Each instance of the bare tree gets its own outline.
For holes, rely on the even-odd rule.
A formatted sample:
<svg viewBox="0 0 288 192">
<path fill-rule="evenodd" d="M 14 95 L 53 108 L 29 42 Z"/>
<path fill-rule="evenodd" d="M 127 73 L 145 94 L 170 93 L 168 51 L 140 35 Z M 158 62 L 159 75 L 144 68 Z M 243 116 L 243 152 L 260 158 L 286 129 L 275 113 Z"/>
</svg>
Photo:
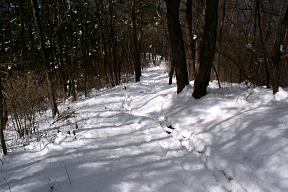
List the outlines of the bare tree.
<svg viewBox="0 0 288 192">
<path fill-rule="evenodd" d="M 176 73 L 177 87 L 177 94 L 181 92 L 186 85 L 189 84 L 186 60 L 184 44 L 181 27 L 180 25 L 179 18 L 179 14 L 180 0 L 166 0 L 167 8 L 167 19 L 170 43 L 171 51 L 172 55 L 172 63 L 175 68 Z"/>
<path fill-rule="evenodd" d="M 4 93 L 4 89 L 2 83 L 2 76 L 0 73 L 0 139 L 3 152 L 4 155 L 7 155 L 7 149 L 4 136 L 4 132 L 8 118 L 6 108 Z M 1 74 L 1 70 L 0 72 Z"/>
<path fill-rule="evenodd" d="M 132 24 L 133 30 L 132 29 L 133 41 L 133 59 L 135 74 L 135 80 L 136 82 L 140 81 L 141 73 L 141 55 L 140 48 L 138 40 L 136 21 L 136 0 L 131 0 L 132 12 L 131 16 L 132 20 Z"/>
<path fill-rule="evenodd" d="M 283 19 L 282 19 L 278 28 L 278 30 L 276 38 L 274 45 L 274 52 L 272 60 L 273 64 L 273 94 L 277 93 L 279 89 L 280 83 L 280 67 L 281 57 L 283 56 L 284 50 L 284 40 L 286 36 L 287 32 L 288 24 L 288 7 L 287 7 L 285 15 Z"/>
<path fill-rule="evenodd" d="M 186 3 L 186 17 L 185 15 L 186 23 L 185 21 L 186 37 L 188 46 L 187 47 L 187 62 L 189 75 L 189 79 L 191 80 L 195 79 L 196 73 L 196 65 L 195 60 L 196 54 L 195 56 L 196 50 L 196 43 L 194 39 L 193 38 L 193 34 L 192 30 L 193 28 L 192 23 L 193 25 L 192 18 L 192 0 L 187 0 Z"/>
<path fill-rule="evenodd" d="M 218 13 L 218 0 L 206 0 L 205 24 L 204 30 L 204 34 L 201 41 L 200 48 L 200 59 L 199 57 L 200 63 L 199 70 L 195 79 L 193 97 L 197 99 L 199 99 L 207 94 L 207 89 L 210 79 L 210 75 L 213 64 L 214 54 L 215 54 L 216 40 L 217 33 Z"/>
</svg>

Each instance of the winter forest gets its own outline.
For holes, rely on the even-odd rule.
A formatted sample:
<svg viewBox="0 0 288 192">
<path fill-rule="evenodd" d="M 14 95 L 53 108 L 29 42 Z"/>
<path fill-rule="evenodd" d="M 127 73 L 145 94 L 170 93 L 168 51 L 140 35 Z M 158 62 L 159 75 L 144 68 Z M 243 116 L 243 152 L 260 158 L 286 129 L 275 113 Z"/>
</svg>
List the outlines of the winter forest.
<svg viewBox="0 0 288 192">
<path fill-rule="evenodd" d="M 0 192 L 183 192 L 284 192 L 288 191 L 288 18 L 288 0 L 0 0 Z"/>
</svg>

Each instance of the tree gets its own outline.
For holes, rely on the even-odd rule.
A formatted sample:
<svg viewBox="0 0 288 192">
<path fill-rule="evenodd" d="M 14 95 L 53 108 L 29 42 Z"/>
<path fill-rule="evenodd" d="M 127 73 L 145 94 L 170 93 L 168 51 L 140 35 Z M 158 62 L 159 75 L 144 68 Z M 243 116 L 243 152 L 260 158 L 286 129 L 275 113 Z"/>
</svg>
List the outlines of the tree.
<svg viewBox="0 0 288 192">
<path fill-rule="evenodd" d="M 2 83 L 2 75 L 0 70 L 0 140 L 4 156 L 5 155 L 7 155 L 7 149 L 4 136 L 4 132 L 8 118 L 6 108 L 4 93 L 4 89 Z"/>
<path fill-rule="evenodd" d="M 273 65 L 273 94 L 277 93 L 279 89 L 280 83 L 280 65 L 281 59 L 283 55 L 284 51 L 284 40 L 286 36 L 287 32 L 288 24 L 288 7 L 287 7 L 285 15 L 283 19 L 282 19 L 278 28 L 278 30 L 276 38 L 274 45 L 274 54 L 272 59 Z"/>
<path fill-rule="evenodd" d="M 189 79 L 192 80 L 195 78 L 196 74 L 195 54 L 196 52 L 195 46 L 196 46 L 194 38 L 193 40 L 193 35 L 192 28 L 193 30 L 192 23 L 192 0 L 187 0 L 186 3 L 186 11 L 185 20 L 186 18 L 185 26 L 186 32 L 187 50 L 187 60 L 189 76 Z"/>
<path fill-rule="evenodd" d="M 138 37 L 137 33 L 136 18 L 136 0 L 131 0 L 132 12 L 131 16 L 132 22 L 132 28 L 133 42 L 133 59 L 135 74 L 135 80 L 136 82 L 140 81 L 141 73 L 141 55 Z"/>
<path fill-rule="evenodd" d="M 196 77 L 194 84 L 194 89 L 193 96 L 195 99 L 199 99 L 207 94 L 207 89 L 210 79 L 210 75 L 213 64 L 213 62 L 215 51 L 217 34 L 218 12 L 218 0 L 206 0 L 205 22 L 204 31 L 200 46 L 200 58 L 199 56 L 200 63 L 199 70 Z"/>
<path fill-rule="evenodd" d="M 167 10 L 167 20 L 169 36 L 169 41 L 172 55 L 172 65 L 175 67 L 177 84 L 177 94 L 181 92 L 185 86 L 189 84 L 186 60 L 184 45 L 183 36 L 182 37 L 182 32 L 179 20 L 179 14 L 180 0 L 166 0 Z"/>
</svg>

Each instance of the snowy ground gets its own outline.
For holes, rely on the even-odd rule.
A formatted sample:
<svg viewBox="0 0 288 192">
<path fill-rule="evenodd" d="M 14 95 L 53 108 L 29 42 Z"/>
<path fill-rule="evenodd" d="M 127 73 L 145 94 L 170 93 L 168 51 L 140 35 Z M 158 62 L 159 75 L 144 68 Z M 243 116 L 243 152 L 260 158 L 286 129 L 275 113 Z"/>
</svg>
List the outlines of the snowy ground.
<svg viewBox="0 0 288 192">
<path fill-rule="evenodd" d="M 193 88 L 189 85 L 177 96 L 175 84 L 171 86 L 167 85 L 167 77 L 162 66 L 149 69 L 144 73 L 140 83 L 129 83 L 110 89 L 94 91 L 89 99 L 83 99 L 75 103 L 67 102 L 61 105 L 61 110 L 75 110 L 75 117 L 53 123 L 52 119 L 45 120 L 39 128 L 47 138 L 39 136 L 40 140 L 20 148 L 13 148 L 8 157 L 2 160 L 2 166 L 0 172 L 0 192 L 43 192 L 47 191 L 70 192 L 218 192 L 288 192 L 288 100 L 288 93 L 281 89 L 278 95 L 273 96 L 270 90 L 261 88 L 249 89 L 242 85 L 234 85 L 217 90 L 217 83 L 211 82 L 209 90 L 210 94 L 202 99 L 194 100 L 191 96 Z M 71 134 L 75 129 L 76 135 Z"/>
</svg>

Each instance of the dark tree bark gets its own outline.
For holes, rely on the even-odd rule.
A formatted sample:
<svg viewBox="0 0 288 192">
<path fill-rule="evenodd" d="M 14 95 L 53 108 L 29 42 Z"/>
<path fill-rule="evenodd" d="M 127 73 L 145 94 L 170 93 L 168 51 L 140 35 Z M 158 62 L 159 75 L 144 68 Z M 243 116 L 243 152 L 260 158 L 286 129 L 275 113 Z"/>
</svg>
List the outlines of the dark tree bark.
<svg viewBox="0 0 288 192">
<path fill-rule="evenodd" d="M 20 33 L 21 43 L 21 60 L 20 69 L 23 70 L 24 68 L 25 63 L 24 56 L 26 56 L 26 50 L 24 36 L 25 27 L 24 24 L 24 18 L 23 14 L 24 8 L 23 1 L 19 1 L 20 14 L 21 24 L 20 23 L 21 27 Z"/>
<path fill-rule="evenodd" d="M 119 85 L 120 83 L 120 71 L 117 70 L 120 70 L 119 61 L 117 61 L 117 55 L 116 42 L 114 30 L 113 17 L 114 19 L 113 8 L 112 0 L 110 0 L 108 1 L 109 5 L 109 15 L 110 19 L 109 21 L 110 25 L 110 29 L 109 38 L 111 49 L 111 60 L 113 71 L 113 75 L 115 78 L 115 85 Z"/>
<path fill-rule="evenodd" d="M 222 6 L 222 16 L 220 24 L 219 34 L 218 45 L 218 49 L 221 50 L 222 50 L 222 45 L 223 33 L 225 21 L 226 13 L 226 1 L 228 0 L 224 0 Z M 221 71 L 221 64 L 222 60 L 221 59 L 222 55 L 218 53 L 217 63 L 216 67 L 216 71 Z M 241 75 L 241 70 L 240 73 Z"/>
<path fill-rule="evenodd" d="M 279 26 L 278 31 L 274 45 L 274 54 L 272 59 L 273 65 L 273 80 L 272 84 L 273 88 L 273 94 L 275 94 L 279 91 L 280 81 L 280 67 L 281 57 L 283 56 L 284 48 L 284 40 L 287 32 L 288 24 L 288 7 L 287 7 L 285 15 Z"/>
<path fill-rule="evenodd" d="M 133 31 L 132 29 L 133 43 L 133 59 L 135 74 L 135 81 L 138 82 L 140 81 L 141 73 L 141 54 L 139 45 L 137 35 L 136 18 L 136 0 L 131 0 L 132 12 L 131 19 L 132 17 L 132 25 Z"/>
<path fill-rule="evenodd" d="M 189 79 L 191 80 L 195 79 L 196 73 L 195 54 L 195 41 L 193 40 L 192 23 L 192 0 L 187 0 L 186 5 L 186 19 L 185 26 L 188 45 L 187 50 L 187 63 L 188 67 Z"/>
<path fill-rule="evenodd" d="M 7 122 L 8 118 L 6 109 L 5 108 L 6 104 L 5 103 L 4 92 L 2 84 L 2 77 L 0 77 L 0 137 L 1 145 L 3 152 L 4 155 L 7 155 L 7 149 L 4 136 L 4 132 Z"/>
<path fill-rule="evenodd" d="M 173 80 L 173 76 L 174 74 L 175 68 L 173 64 L 172 57 L 172 53 L 170 48 L 169 53 L 169 60 L 170 58 L 169 67 L 169 80 L 168 84 L 171 85 Z"/>
<path fill-rule="evenodd" d="M 268 64 L 267 60 L 267 56 L 266 49 L 263 36 L 262 26 L 261 22 L 260 5 L 260 0 L 256 0 L 256 7 L 258 22 L 259 33 L 262 49 L 263 54 L 264 58 L 265 69 L 266 79 L 266 87 L 269 88 L 270 88 L 270 77 Z"/>
<path fill-rule="evenodd" d="M 84 94 L 86 98 L 88 95 L 88 90 L 87 86 L 88 80 L 88 68 L 87 64 L 88 50 L 88 46 L 87 31 L 88 33 L 87 26 L 87 19 L 88 9 L 87 5 L 86 5 L 84 17 L 82 19 L 82 23 L 85 23 L 82 25 L 82 29 L 83 35 L 81 35 L 80 40 L 80 47 L 82 58 L 82 65 L 84 73 Z M 75 94 L 73 96 L 73 100 L 75 99 L 76 102 L 77 93 L 76 95 L 76 86 L 74 86 L 75 90 L 74 89 Z"/>
<path fill-rule="evenodd" d="M 183 36 L 182 37 L 182 32 L 179 20 L 179 14 L 180 0 L 166 0 L 167 8 L 167 19 L 170 43 L 171 50 L 172 54 L 172 62 L 175 68 L 176 73 L 177 87 L 177 94 L 181 92 L 185 86 L 189 84 L 186 60 L 184 45 Z"/>
<path fill-rule="evenodd" d="M 194 89 L 193 96 L 195 99 L 199 99 L 207 94 L 207 89 L 210 79 L 210 75 L 213 64 L 214 54 L 215 54 L 216 40 L 217 33 L 218 13 L 218 0 L 206 0 L 205 24 L 204 30 L 204 34 L 201 41 L 200 48 L 200 59 L 199 57 L 200 63 L 199 70 L 196 77 L 194 85 Z"/>
</svg>

